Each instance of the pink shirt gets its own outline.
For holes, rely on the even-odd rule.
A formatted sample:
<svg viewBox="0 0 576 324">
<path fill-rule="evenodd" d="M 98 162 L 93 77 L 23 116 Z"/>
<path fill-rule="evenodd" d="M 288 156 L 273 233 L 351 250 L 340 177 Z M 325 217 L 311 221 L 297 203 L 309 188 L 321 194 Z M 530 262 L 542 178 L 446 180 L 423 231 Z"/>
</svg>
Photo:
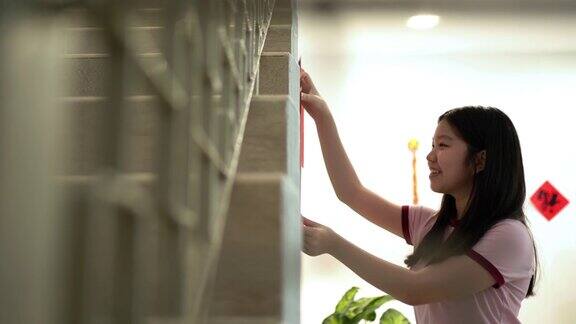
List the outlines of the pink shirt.
<svg viewBox="0 0 576 324">
<path fill-rule="evenodd" d="M 467 255 L 490 273 L 494 278 L 496 282 L 493 286 L 464 298 L 445 300 L 445 301 L 414 306 L 417 324 L 439 324 L 514 323 L 521 323 L 517 318 L 522 301 L 526 295 L 535 266 L 532 240 L 527 228 L 519 220 L 507 219 L 496 223 L 473 247 Z M 434 224 L 436 211 L 422 206 L 402 206 L 402 227 L 406 242 L 416 248 L 421 241 Z M 445 238 L 449 235 L 457 224 L 457 220 L 453 220 L 448 228 Z M 423 267 L 421 261 L 414 266 L 412 270 L 417 270 Z"/>
</svg>

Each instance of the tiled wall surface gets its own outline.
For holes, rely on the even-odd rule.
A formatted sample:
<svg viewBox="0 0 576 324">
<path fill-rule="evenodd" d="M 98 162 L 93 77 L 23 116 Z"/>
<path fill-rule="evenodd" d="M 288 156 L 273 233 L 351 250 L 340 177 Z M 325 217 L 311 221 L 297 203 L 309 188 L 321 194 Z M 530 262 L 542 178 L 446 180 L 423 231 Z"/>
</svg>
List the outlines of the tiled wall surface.
<svg viewBox="0 0 576 324">
<path fill-rule="evenodd" d="M 299 187 L 298 96 L 297 92 L 295 0 L 218 0 L 176 1 L 148 0 L 125 2 L 108 1 L 50 5 L 41 2 L 25 5 L 3 4 L 0 85 L 0 130 L 3 162 L 1 166 L 0 217 L 4 236 L 2 254 L 10 256 L 7 269 L 0 274 L 1 283 L 11 283 L 1 294 L 3 300 L 19 293 L 22 297 L 0 305 L 0 323 L 187 323 L 256 321 L 289 322 L 299 318 Z M 256 311 L 262 300 L 270 302 L 265 312 Z M 13 237 L 32 237 L 34 245 Z M 255 260 L 266 266 L 252 272 Z M 258 260 L 254 259 L 254 249 L 262 251 Z"/>
</svg>

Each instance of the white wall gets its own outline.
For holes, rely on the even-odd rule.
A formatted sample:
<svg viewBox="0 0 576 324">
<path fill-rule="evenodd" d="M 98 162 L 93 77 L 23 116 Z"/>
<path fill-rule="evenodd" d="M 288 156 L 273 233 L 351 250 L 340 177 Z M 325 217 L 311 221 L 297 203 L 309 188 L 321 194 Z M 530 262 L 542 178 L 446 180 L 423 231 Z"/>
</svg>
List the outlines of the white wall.
<svg viewBox="0 0 576 324">
<path fill-rule="evenodd" d="M 405 13 L 384 16 L 370 15 L 371 19 L 360 19 L 361 14 L 323 18 L 303 12 L 301 16 L 300 33 L 303 66 L 312 76 L 319 90 L 331 107 L 344 145 L 357 173 L 365 186 L 398 204 L 411 204 L 411 154 L 407 147 L 409 139 L 415 137 L 421 142 L 418 157 L 418 172 L 420 203 L 435 208 L 439 206 L 441 196 L 429 190 L 428 172 L 425 157 L 428 152 L 438 116 L 448 109 L 466 105 L 494 106 L 504 111 L 513 121 L 519 134 L 523 152 L 528 197 L 525 207 L 536 241 L 541 264 L 541 278 L 536 287 L 537 296 L 524 301 L 520 316 L 521 323 L 572 323 L 576 317 L 576 293 L 568 289 L 576 277 L 576 222 L 574 204 L 576 197 L 576 148 L 574 144 L 574 110 L 576 106 L 576 52 L 564 35 L 575 29 L 576 19 L 556 19 L 558 25 L 541 25 L 546 31 L 532 37 L 521 32 L 528 29 L 538 30 L 538 23 L 546 17 L 517 17 L 518 24 L 505 18 L 493 38 L 483 30 L 484 22 L 491 22 L 490 17 L 453 18 L 462 25 L 426 33 L 404 30 L 398 24 Z M 326 172 L 313 120 L 307 117 L 305 123 L 305 167 L 302 173 L 302 215 L 326 224 L 370 253 L 401 266 L 411 249 L 404 241 L 366 221 L 336 198 Z M 303 324 L 318 323 L 331 312 L 342 294 L 352 286 L 360 286 L 359 297 L 382 295 L 381 291 L 371 286 L 330 256 L 310 257 L 302 253 L 303 264 L 301 308 Z M 572 202 L 552 221 L 548 221 L 533 208 L 529 198 L 546 179 Z M 399 309 L 414 323 L 413 308 L 395 301 L 385 305 Z M 453 30 L 466 30 L 470 32 L 457 36 Z"/>
</svg>

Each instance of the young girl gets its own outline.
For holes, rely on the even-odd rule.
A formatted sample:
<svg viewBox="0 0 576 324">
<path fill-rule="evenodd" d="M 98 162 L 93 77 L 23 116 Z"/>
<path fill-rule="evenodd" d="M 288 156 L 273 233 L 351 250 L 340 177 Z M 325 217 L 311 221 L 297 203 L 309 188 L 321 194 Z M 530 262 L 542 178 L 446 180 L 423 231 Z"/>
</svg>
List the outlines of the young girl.
<svg viewBox="0 0 576 324">
<path fill-rule="evenodd" d="M 400 301 L 414 306 L 417 323 L 453 324 L 492 323 L 520 323 L 517 317 L 523 298 L 533 295 L 534 280 L 538 263 L 535 246 L 522 209 L 526 194 L 522 158 L 518 136 L 510 119 L 497 108 L 465 107 L 449 110 L 439 117 L 430 152 L 427 156 L 432 191 L 444 194 L 439 211 L 421 206 L 398 206 L 380 197 L 362 185 L 349 160 L 340 141 L 334 121 L 327 105 L 320 96 L 308 74 L 301 69 L 301 101 L 307 111 L 315 121 L 325 162 L 332 184 L 339 199 L 371 222 L 405 239 L 407 243 L 414 246 L 414 252 L 405 259 L 407 269 L 379 259 L 348 242 L 329 228 L 303 217 L 303 251 L 311 256 L 329 253 L 365 280 Z"/>
</svg>

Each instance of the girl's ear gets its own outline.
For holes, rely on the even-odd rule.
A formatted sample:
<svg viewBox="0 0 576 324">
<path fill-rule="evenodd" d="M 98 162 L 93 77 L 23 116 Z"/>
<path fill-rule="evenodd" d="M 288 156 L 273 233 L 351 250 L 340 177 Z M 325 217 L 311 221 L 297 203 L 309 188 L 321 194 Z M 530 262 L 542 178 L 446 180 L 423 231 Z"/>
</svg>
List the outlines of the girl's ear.
<svg viewBox="0 0 576 324">
<path fill-rule="evenodd" d="M 475 163 L 475 173 L 477 173 L 483 170 L 484 170 L 486 161 L 486 150 L 481 150 L 483 151 L 478 152 L 476 156 Z"/>
</svg>

